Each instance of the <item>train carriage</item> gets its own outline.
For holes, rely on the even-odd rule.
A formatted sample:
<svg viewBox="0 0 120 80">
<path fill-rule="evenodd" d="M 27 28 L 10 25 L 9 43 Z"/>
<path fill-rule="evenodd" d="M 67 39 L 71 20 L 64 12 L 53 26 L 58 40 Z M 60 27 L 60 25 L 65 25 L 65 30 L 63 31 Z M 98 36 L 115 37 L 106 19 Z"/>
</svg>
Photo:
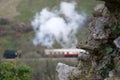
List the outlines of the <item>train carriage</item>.
<svg viewBox="0 0 120 80">
<path fill-rule="evenodd" d="M 85 50 L 81 49 L 46 49 L 45 52 L 44 52 L 47 57 L 77 57 L 82 53 L 87 53 Z"/>
</svg>

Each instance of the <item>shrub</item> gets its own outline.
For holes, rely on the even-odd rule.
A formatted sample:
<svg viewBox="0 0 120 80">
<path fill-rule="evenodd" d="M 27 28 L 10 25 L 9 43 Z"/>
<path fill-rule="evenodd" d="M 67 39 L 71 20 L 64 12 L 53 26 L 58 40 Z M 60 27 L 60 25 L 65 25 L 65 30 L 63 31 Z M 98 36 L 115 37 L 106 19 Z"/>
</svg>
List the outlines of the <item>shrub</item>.
<svg viewBox="0 0 120 80">
<path fill-rule="evenodd" d="M 30 78 L 31 68 L 27 66 L 17 66 L 13 63 L 11 62 L 0 62 L 0 80 L 30 80 Z"/>
</svg>

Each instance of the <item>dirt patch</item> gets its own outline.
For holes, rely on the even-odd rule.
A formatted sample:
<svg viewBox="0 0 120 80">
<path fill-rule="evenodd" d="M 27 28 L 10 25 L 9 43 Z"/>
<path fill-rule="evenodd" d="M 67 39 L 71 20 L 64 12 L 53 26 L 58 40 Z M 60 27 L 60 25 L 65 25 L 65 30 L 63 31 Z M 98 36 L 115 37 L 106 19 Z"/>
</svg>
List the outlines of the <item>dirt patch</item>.
<svg viewBox="0 0 120 80">
<path fill-rule="evenodd" d="M 16 9 L 17 5 L 19 4 L 21 0 L 0 0 L 0 17 L 8 18 L 11 19 L 17 15 L 19 15 L 19 13 Z"/>
</svg>

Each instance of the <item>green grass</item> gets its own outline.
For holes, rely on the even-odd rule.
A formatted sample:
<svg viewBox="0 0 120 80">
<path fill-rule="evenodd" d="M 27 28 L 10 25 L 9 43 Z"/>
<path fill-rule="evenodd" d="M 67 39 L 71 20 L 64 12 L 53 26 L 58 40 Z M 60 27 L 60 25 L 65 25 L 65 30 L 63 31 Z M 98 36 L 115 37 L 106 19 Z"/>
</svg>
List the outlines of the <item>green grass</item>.
<svg viewBox="0 0 120 80">
<path fill-rule="evenodd" d="M 78 5 L 77 9 L 78 7 L 78 10 L 86 12 L 88 15 L 92 15 L 91 14 L 93 10 L 93 9 L 97 4 L 102 3 L 102 2 L 95 0 L 77 0 Z"/>
<path fill-rule="evenodd" d="M 35 15 L 36 12 L 40 12 L 43 8 L 48 7 L 50 8 L 51 7 L 58 5 L 58 2 L 59 4 L 60 0 L 30 0 L 32 1 L 28 0 L 22 0 L 20 4 L 18 5 L 17 9 L 20 13 L 20 15 L 16 16 L 15 19 L 17 22 L 21 22 L 30 23 Z"/>
<path fill-rule="evenodd" d="M 61 1 L 64 1 L 62 0 L 22 0 L 18 6 L 17 7 L 17 11 L 20 12 L 20 15 L 16 16 L 14 20 L 18 22 L 30 23 L 33 19 L 34 16 L 36 12 L 40 12 L 43 8 L 47 7 L 51 9 L 54 8 L 52 7 L 58 8 Z M 94 6 L 98 3 L 100 3 L 100 2 L 93 0 L 76 0 L 77 4 L 77 10 L 79 11 L 83 11 L 89 14 L 92 12 Z M 69 0 L 64 0 L 67 1 L 71 1 Z"/>
</svg>

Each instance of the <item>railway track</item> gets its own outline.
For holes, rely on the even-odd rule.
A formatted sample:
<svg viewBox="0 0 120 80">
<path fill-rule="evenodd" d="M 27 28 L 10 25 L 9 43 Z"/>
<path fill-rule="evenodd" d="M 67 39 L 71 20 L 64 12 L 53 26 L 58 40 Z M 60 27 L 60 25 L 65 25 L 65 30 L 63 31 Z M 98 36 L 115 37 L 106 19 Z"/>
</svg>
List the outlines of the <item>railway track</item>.
<svg viewBox="0 0 120 80">
<path fill-rule="evenodd" d="M 77 61 L 77 58 L 36 58 L 38 59 L 34 58 L 26 58 L 28 59 L 22 58 L 17 59 L 20 61 L 39 61 L 50 60 L 54 61 L 59 60 L 72 61 Z M 0 60 L 3 61 L 12 61 L 16 59 L 7 59 L 3 58 L 3 59 Z"/>
</svg>

